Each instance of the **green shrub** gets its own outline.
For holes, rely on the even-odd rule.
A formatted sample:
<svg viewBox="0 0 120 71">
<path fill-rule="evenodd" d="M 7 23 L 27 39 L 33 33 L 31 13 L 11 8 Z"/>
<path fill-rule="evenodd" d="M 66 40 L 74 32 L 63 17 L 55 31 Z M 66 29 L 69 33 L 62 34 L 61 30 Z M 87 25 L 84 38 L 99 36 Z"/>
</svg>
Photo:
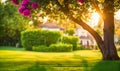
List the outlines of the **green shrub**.
<svg viewBox="0 0 120 71">
<path fill-rule="evenodd" d="M 49 51 L 49 47 L 48 47 L 44 45 L 39 45 L 41 46 L 33 46 L 32 49 L 34 51 L 44 52 L 48 52 Z"/>
<path fill-rule="evenodd" d="M 82 45 L 78 44 L 77 45 L 77 46 L 75 50 L 83 50 L 84 49 Z"/>
<path fill-rule="evenodd" d="M 58 31 L 53 31 L 43 30 L 42 33 L 44 34 L 45 38 L 43 38 L 45 41 L 45 45 L 48 46 L 55 43 L 59 42 L 59 41 L 61 38 L 61 33 Z"/>
<path fill-rule="evenodd" d="M 73 50 L 73 46 L 70 44 L 51 44 L 49 48 L 50 51 L 55 52 L 69 52 Z"/>
<path fill-rule="evenodd" d="M 73 49 L 74 51 L 77 47 L 77 46 L 79 39 L 77 36 L 63 36 L 62 41 L 62 43 L 71 44 L 73 45 Z"/>
<path fill-rule="evenodd" d="M 57 43 L 59 40 L 61 36 L 60 32 L 56 31 L 40 30 L 25 30 L 27 31 L 23 31 L 21 34 L 21 39 L 23 47 L 27 50 L 32 50 L 32 46 L 36 46 L 43 45 L 48 46 L 54 43 Z"/>
<path fill-rule="evenodd" d="M 48 47 L 43 45 L 38 46 L 34 46 L 32 47 L 33 51 L 46 52 L 68 52 L 72 51 L 73 47 L 71 44 L 52 44 Z"/>
<path fill-rule="evenodd" d="M 32 31 L 34 30 L 27 31 L 29 30 L 25 31 L 24 30 L 21 34 L 21 39 L 23 47 L 27 50 L 32 50 L 32 46 L 38 45 L 42 43 L 38 41 L 40 41 L 40 40 L 39 36 L 37 36 L 35 35 L 40 35 L 41 32 L 37 30 Z M 34 42 L 34 40 L 35 40 L 35 41 Z M 36 41 L 37 41 L 37 42 L 36 43 Z"/>
<path fill-rule="evenodd" d="M 73 29 L 69 29 L 65 32 L 69 35 L 72 36 L 75 32 L 76 31 L 72 28 Z"/>
</svg>

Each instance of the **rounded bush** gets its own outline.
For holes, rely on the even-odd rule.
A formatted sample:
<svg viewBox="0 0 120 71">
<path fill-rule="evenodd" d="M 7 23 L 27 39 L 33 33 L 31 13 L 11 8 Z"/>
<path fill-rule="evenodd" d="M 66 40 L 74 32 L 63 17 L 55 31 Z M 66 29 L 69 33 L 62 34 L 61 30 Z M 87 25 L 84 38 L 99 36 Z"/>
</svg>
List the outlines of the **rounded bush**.
<svg viewBox="0 0 120 71">
<path fill-rule="evenodd" d="M 66 32 L 68 35 L 73 36 L 73 35 L 75 32 L 75 30 L 71 28 L 72 29 L 68 29 Z"/>
<path fill-rule="evenodd" d="M 83 50 L 84 49 L 82 45 L 81 44 L 77 44 L 77 46 L 75 50 Z"/>
<path fill-rule="evenodd" d="M 72 44 L 73 45 L 73 49 L 74 51 L 77 47 L 77 46 L 79 39 L 77 36 L 63 36 L 62 39 L 62 43 L 68 44 Z"/>
</svg>

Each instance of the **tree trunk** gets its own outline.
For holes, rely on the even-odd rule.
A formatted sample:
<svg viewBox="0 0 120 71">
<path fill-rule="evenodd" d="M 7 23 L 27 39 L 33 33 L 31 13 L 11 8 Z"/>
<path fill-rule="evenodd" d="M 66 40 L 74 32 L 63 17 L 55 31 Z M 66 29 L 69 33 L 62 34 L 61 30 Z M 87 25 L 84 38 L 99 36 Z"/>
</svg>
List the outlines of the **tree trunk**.
<svg viewBox="0 0 120 71">
<path fill-rule="evenodd" d="M 104 50 L 104 58 L 102 59 L 107 60 L 118 60 L 119 59 L 116 48 L 114 42 L 114 0 L 105 0 L 104 9 L 103 13 L 104 15 L 104 45 L 106 50 Z"/>
</svg>

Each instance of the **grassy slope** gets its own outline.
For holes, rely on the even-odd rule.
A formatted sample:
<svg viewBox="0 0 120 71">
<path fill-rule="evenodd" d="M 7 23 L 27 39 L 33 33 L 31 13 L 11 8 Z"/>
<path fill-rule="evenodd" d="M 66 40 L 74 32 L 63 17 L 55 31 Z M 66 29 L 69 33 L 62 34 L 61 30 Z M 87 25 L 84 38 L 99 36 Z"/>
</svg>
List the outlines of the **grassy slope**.
<svg viewBox="0 0 120 71">
<path fill-rule="evenodd" d="M 0 47 L 0 71 L 12 71 L 10 70 L 15 71 L 15 70 L 24 71 L 120 71 L 120 61 L 102 61 L 101 59 L 101 55 L 99 51 L 89 50 L 83 50 L 71 52 L 57 53 L 50 53 L 38 52 L 28 51 L 24 51 L 24 50 L 19 48 L 5 47 Z M 120 55 L 120 52 L 119 53 Z"/>
</svg>

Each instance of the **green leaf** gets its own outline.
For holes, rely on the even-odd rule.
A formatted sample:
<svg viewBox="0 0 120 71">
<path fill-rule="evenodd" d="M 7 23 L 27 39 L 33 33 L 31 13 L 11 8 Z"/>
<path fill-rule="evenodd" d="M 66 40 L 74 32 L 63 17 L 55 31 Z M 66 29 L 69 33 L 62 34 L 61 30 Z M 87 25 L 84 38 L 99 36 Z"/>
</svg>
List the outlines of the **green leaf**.
<svg viewBox="0 0 120 71">
<path fill-rule="evenodd" d="M 52 0 L 52 4 L 53 6 L 58 2 L 56 0 Z"/>
</svg>

